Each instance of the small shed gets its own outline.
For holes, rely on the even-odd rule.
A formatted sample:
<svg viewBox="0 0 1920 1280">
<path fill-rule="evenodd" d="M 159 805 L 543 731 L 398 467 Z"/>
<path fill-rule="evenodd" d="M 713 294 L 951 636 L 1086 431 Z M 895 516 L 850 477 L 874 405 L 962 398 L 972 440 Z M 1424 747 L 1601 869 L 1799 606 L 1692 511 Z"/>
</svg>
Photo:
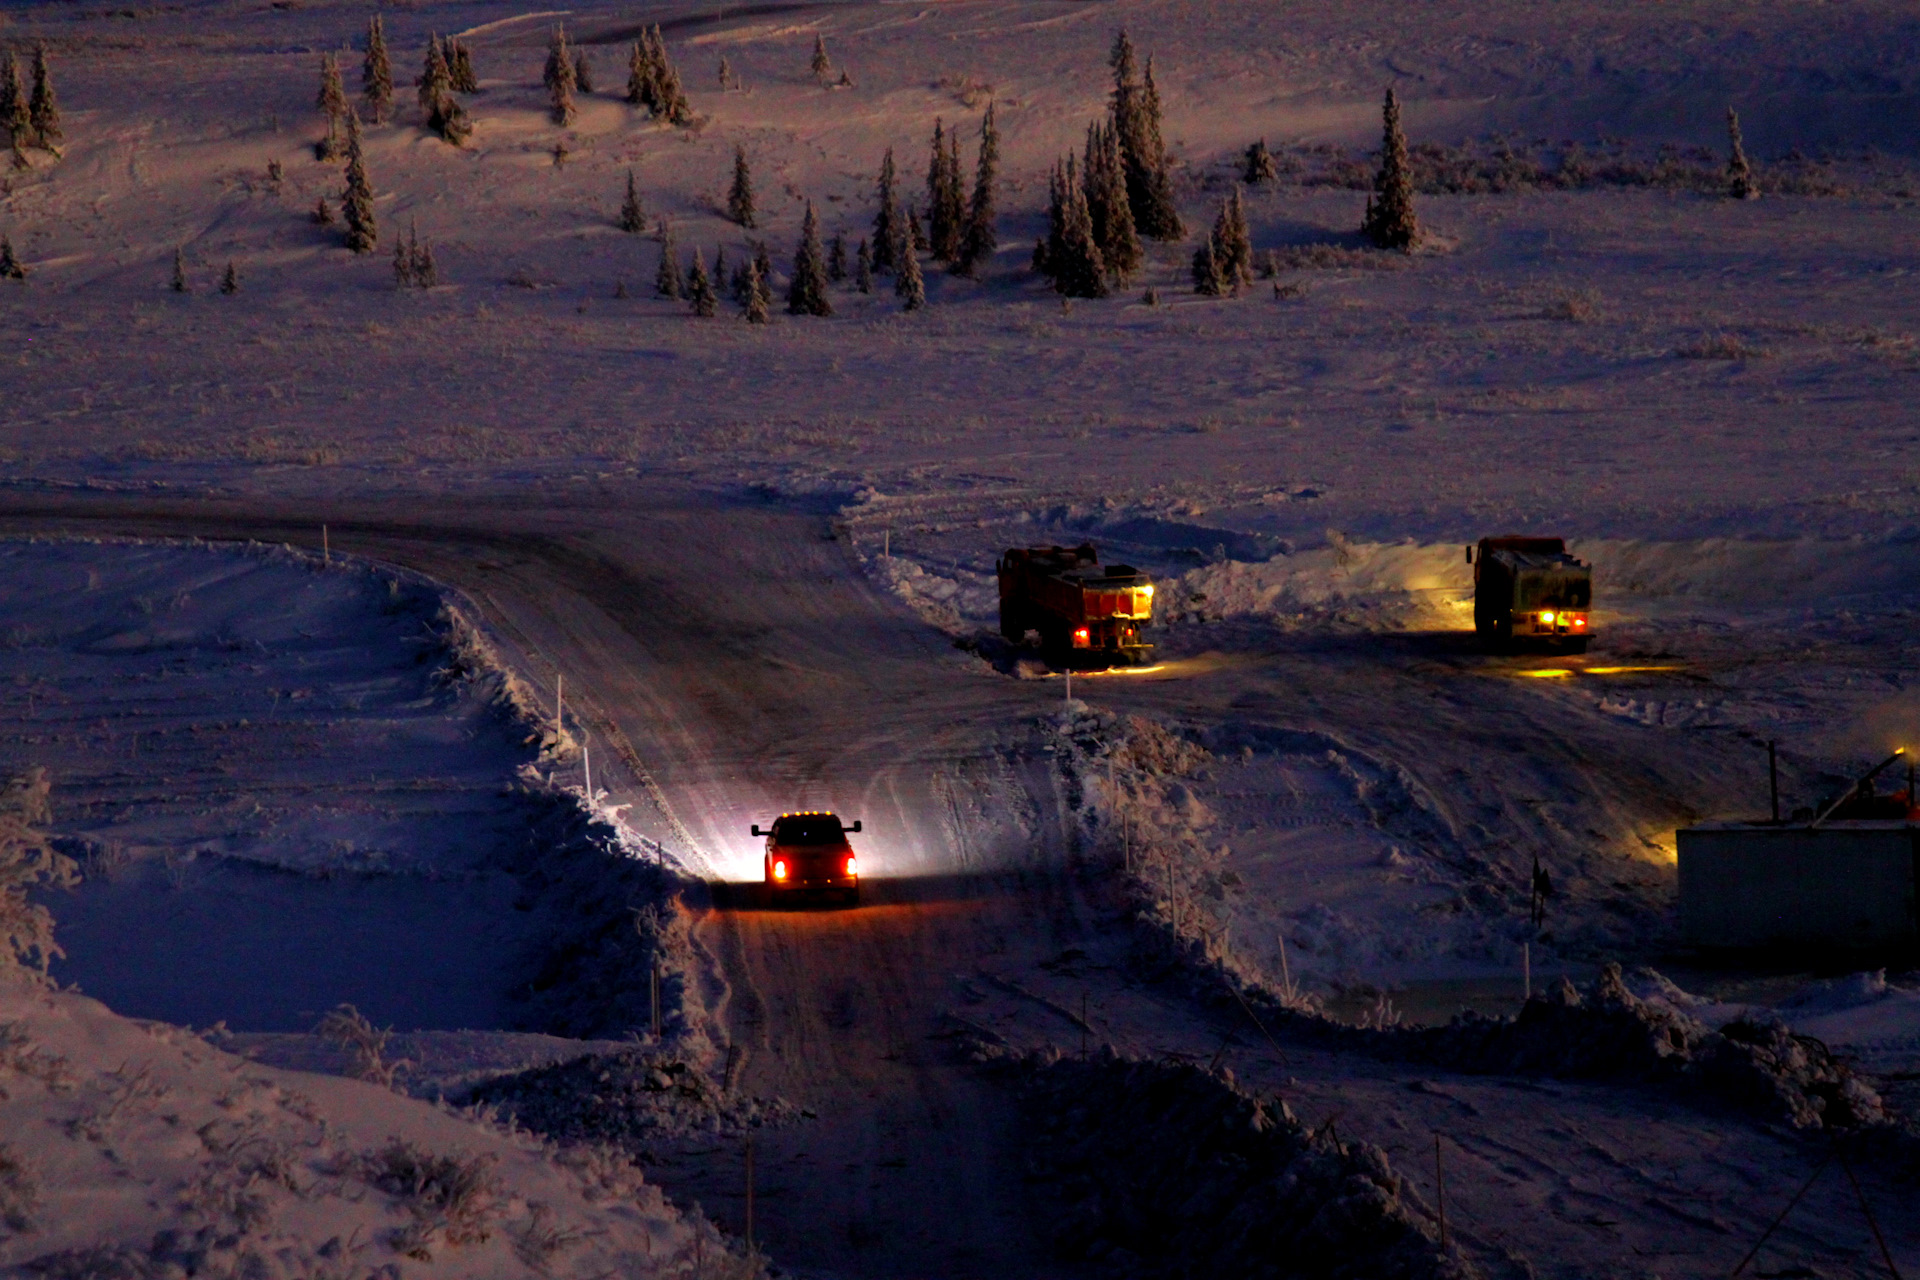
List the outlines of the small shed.
<svg viewBox="0 0 1920 1280">
<path fill-rule="evenodd" d="M 1892 953 L 1920 950 L 1920 918 L 1916 905 L 1916 886 L 1920 884 L 1920 825 L 1905 820 L 1841 820 L 1828 822 L 1706 822 L 1677 832 L 1680 920 L 1684 939 L 1693 946 L 1715 949 L 1797 948 L 1806 950 Z"/>
</svg>

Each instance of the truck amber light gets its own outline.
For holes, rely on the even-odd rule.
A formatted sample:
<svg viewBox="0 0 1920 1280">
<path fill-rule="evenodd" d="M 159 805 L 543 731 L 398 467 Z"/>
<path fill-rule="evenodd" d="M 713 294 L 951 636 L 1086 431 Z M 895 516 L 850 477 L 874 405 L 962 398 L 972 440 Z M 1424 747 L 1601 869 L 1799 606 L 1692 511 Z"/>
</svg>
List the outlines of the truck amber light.
<svg viewBox="0 0 1920 1280">
<path fill-rule="evenodd" d="M 1573 618 L 1572 625 L 1576 627 L 1584 627 L 1587 623 L 1586 617 L 1577 615 Z"/>
<path fill-rule="evenodd" d="M 857 875 L 857 861 L 855 857 L 850 856 L 846 859 L 845 870 L 845 874 L 850 877 Z"/>
<path fill-rule="evenodd" d="M 1543 611 L 1540 616 L 1540 621 L 1544 624 L 1551 624 L 1555 622 L 1556 614 L 1551 611 Z"/>
<path fill-rule="evenodd" d="M 784 860 L 776 860 L 773 870 L 775 880 L 784 880 L 787 876 L 787 866 Z"/>
<path fill-rule="evenodd" d="M 1075 645 L 1082 647 L 1088 646 L 1090 642 L 1090 629 L 1085 627 L 1081 627 L 1074 630 L 1073 637 Z"/>
</svg>

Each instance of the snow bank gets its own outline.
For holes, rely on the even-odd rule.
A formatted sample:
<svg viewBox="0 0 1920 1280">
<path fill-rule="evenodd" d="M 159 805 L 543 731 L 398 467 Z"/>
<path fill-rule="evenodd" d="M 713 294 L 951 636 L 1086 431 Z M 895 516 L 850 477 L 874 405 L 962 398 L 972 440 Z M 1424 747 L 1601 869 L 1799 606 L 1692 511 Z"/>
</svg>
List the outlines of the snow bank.
<svg viewBox="0 0 1920 1280">
<path fill-rule="evenodd" d="M 0 541 L 0 593 L 10 624 L 0 643 L 1 764 L 49 766 L 59 841 L 86 874 L 75 894 L 48 896 L 68 958 L 54 972 L 129 1013 L 257 1031 L 304 1031 L 336 1003 L 354 1003 L 378 1023 L 418 1029 L 522 1027 L 571 1035 L 621 1035 L 651 1023 L 650 970 L 660 963 L 664 1029 L 686 1055 L 705 1057 L 704 1014 L 692 1002 L 680 880 L 621 830 L 548 779 L 577 748 L 460 598 L 430 580 L 341 555 L 323 558 L 280 547 L 141 541 Z"/>
<path fill-rule="evenodd" d="M 363 1082 L 275 1070 L 220 1051 L 183 1029 L 120 1017 L 77 995 L 0 990 L 0 1272 L 47 1277 L 128 1280 L 194 1275 L 235 1275 L 257 1280 L 315 1276 L 751 1276 L 758 1269 L 730 1253 L 710 1224 L 675 1209 L 625 1160 L 590 1147 L 567 1152 Z"/>
</svg>

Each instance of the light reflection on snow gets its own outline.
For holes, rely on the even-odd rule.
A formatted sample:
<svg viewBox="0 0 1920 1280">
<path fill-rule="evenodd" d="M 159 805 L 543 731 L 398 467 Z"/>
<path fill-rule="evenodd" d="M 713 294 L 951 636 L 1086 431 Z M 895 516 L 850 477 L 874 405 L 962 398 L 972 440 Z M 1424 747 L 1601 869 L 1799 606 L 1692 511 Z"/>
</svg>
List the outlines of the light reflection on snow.
<svg viewBox="0 0 1920 1280">
<path fill-rule="evenodd" d="M 1513 675 L 1530 678 L 1562 678 L 1580 675 L 1606 675 L 1681 670 L 1680 664 L 1664 665 L 1614 666 L 1602 666 L 1579 668 L 1545 668 L 1516 670 Z"/>
</svg>

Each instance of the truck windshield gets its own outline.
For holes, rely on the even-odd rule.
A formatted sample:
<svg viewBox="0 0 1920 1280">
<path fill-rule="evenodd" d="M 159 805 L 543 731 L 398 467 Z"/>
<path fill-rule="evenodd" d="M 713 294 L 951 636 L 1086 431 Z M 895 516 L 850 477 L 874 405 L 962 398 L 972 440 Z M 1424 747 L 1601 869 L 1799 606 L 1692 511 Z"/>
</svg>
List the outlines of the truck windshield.
<svg viewBox="0 0 1920 1280">
<path fill-rule="evenodd" d="M 1540 608 L 1561 608 L 1584 610 L 1589 607 L 1591 595 L 1591 579 L 1586 573 L 1523 570 L 1517 577 L 1515 607 L 1522 611 Z"/>
<path fill-rule="evenodd" d="M 844 837 L 844 831 L 838 817 L 830 815 L 810 815 L 802 817 L 784 817 L 776 822 L 773 833 L 776 842 L 791 845 L 831 845 L 840 843 Z"/>
</svg>

